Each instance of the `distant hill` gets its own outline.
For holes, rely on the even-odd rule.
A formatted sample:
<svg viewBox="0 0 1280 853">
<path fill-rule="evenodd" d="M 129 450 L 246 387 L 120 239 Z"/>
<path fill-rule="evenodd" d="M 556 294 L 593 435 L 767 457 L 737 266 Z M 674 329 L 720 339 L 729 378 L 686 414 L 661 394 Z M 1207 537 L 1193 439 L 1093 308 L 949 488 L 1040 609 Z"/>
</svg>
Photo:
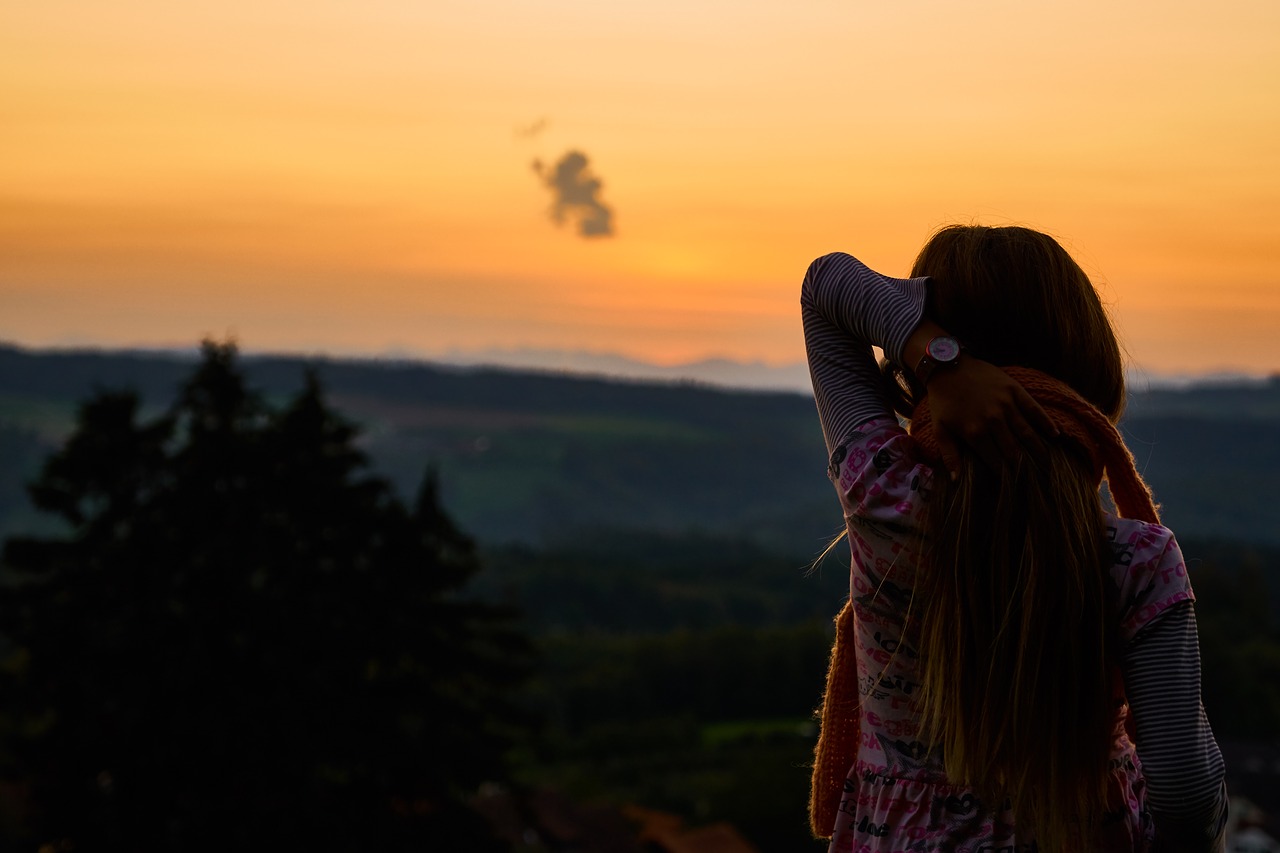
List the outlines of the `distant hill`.
<svg viewBox="0 0 1280 853">
<path fill-rule="evenodd" d="M 825 455 L 811 397 L 799 393 L 734 391 L 706 386 L 576 377 L 549 373 L 433 365 L 271 357 L 245 357 L 251 383 L 275 400 L 295 393 L 307 368 L 316 369 L 334 403 L 365 429 L 363 441 L 375 468 L 409 494 L 429 464 L 439 469 L 445 503 L 464 526 L 485 542 L 546 544 L 566 541 L 585 530 L 695 531 L 745 538 L 784 552 L 812 556 L 839 529 L 842 519 L 825 478 Z M 1280 544 L 1280 505 L 1270 491 L 1280 471 L 1280 380 L 1261 383 L 1165 389 L 1133 394 L 1123 428 L 1141 468 L 1164 505 L 1165 520 L 1182 535 Z M 21 486 L 73 426 L 76 405 L 98 388 L 135 388 L 154 412 L 166 406 L 194 364 L 193 358 L 127 352 L 35 352 L 0 346 L 0 536 L 43 524 L 27 504 Z"/>
<path fill-rule="evenodd" d="M 779 365 L 714 358 L 672 365 L 656 365 L 614 354 L 591 352 L 527 348 L 495 348 L 481 351 L 450 353 L 440 359 L 422 359 L 449 365 L 524 370 L 553 371 L 616 378 L 665 382 L 688 381 L 753 390 L 812 393 L 807 365 L 802 362 Z"/>
</svg>

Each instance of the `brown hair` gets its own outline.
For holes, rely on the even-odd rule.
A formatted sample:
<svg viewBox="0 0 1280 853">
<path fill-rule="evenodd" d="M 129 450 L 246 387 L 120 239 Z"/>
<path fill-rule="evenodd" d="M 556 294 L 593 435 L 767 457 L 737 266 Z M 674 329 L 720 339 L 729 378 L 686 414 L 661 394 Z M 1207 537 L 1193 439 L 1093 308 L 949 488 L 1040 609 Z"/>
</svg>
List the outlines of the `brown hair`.
<svg viewBox="0 0 1280 853">
<path fill-rule="evenodd" d="M 918 254 L 910 274 L 932 278 L 926 314 L 961 341 L 973 355 L 999 366 L 1019 366 L 1037 369 L 1067 383 L 1116 423 L 1124 406 L 1124 382 L 1122 353 L 1105 311 L 1087 275 L 1052 237 L 1023 227 L 955 226 L 939 230 Z M 908 419 L 923 390 L 897 365 L 886 363 L 881 367 L 890 381 L 896 409 Z"/>
<path fill-rule="evenodd" d="M 974 787 L 988 810 L 1008 805 L 1046 853 L 1089 848 L 1089 838 L 1104 810 L 1114 709 L 1112 682 L 1113 657 L 1106 576 L 1111 560 L 1095 472 L 1082 448 L 1064 440 L 1053 444 L 1044 460 L 1028 458 L 993 472 L 971 454 L 964 456 L 957 481 L 939 476 L 925 522 L 931 541 L 914 586 L 920 617 L 907 627 L 919 645 L 923 686 L 920 704 L 925 735 L 940 748 L 949 778 Z M 996 365 L 1034 368 L 1064 382 L 1115 423 L 1124 403 L 1123 366 L 1118 342 L 1089 278 L 1053 238 L 1022 227 L 951 226 L 936 234 L 919 254 L 911 274 L 932 278 L 927 313 L 977 356 Z M 921 389 L 901 369 L 885 366 L 896 408 L 908 416 Z"/>
</svg>

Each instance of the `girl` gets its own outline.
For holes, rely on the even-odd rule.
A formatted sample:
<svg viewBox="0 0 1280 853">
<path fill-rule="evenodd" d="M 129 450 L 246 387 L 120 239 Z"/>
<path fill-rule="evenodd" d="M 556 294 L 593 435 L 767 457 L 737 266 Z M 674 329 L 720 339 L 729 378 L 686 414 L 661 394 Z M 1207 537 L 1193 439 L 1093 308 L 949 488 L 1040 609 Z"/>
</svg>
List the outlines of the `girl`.
<svg viewBox="0 0 1280 853">
<path fill-rule="evenodd" d="M 1026 229 L 957 226 L 943 229 L 922 249 L 909 279 L 885 278 L 844 253 L 819 258 L 805 275 L 801 303 L 811 376 L 852 554 L 850 602 L 839 616 L 810 798 L 813 829 L 837 851 L 1074 851 L 1221 850 L 1226 807 L 1222 760 L 1200 703 L 1198 649 L 1192 591 L 1181 554 L 1115 428 L 1124 402 L 1123 364 L 1115 336 L 1088 277 L 1051 237 Z M 1117 512 L 1104 509 L 1098 488 L 1105 477 Z M 873 361 L 873 344 L 886 353 L 881 372 Z M 910 420 L 910 432 L 903 431 L 894 412 Z"/>
</svg>

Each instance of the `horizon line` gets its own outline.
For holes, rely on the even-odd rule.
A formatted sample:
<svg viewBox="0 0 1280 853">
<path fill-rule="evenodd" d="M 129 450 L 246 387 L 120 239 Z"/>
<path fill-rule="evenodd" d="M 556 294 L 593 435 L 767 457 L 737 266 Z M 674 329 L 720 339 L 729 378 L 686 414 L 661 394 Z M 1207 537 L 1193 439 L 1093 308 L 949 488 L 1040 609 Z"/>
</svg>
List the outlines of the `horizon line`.
<svg viewBox="0 0 1280 853">
<path fill-rule="evenodd" d="M 416 348 L 393 345 L 377 351 L 361 350 L 247 348 L 233 338 L 231 342 L 246 359 L 309 359 L 393 365 L 416 365 L 457 369 L 488 369 L 634 381 L 699 384 L 745 390 L 787 391 L 812 394 L 806 361 L 779 364 L 714 355 L 669 365 L 652 362 L 619 352 L 525 347 L 452 348 L 434 353 Z M 1136 390 L 1156 390 L 1229 385 L 1261 385 L 1280 379 L 1280 370 L 1254 371 L 1228 367 L 1207 368 L 1203 371 L 1157 371 L 1138 364 L 1126 367 L 1126 382 Z M 35 354 L 108 354 L 169 356 L 185 360 L 198 358 L 201 345 L 131 345 L 82 343 L 31 345 L 0 337 L 0 347 Z"/>
</svg>

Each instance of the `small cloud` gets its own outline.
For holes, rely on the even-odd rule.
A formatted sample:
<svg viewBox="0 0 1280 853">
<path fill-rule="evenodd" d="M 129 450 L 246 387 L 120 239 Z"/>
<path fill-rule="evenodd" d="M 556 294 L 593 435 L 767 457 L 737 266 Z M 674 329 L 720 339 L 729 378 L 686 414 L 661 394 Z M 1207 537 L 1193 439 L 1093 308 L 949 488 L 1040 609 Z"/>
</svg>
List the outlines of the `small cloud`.
<svg viewBox="0 0 1280 853">
<path fill-rule="evenodd" d="M 612 236 L 614 232 L 612 220 L 613 211 L 598 198 L 603 183 L 589 170 L 589 159 L 580 151 L 570 150 L 554 166 L 548 167 L 537 159 L 531 166 L 556 197 L 550 215 L 560 225 L 571 216 L 577 219 L 579 234 L 584 237 Z"/>
<path fill-rule="evenodd" d="M 538 136 L 547 128 L 549 123 L 546 118 L 541 118 L 528 125 L 515 127 L 514 133 L 517 138 L 524 139 L 532 139 Z"/>
</svg>

